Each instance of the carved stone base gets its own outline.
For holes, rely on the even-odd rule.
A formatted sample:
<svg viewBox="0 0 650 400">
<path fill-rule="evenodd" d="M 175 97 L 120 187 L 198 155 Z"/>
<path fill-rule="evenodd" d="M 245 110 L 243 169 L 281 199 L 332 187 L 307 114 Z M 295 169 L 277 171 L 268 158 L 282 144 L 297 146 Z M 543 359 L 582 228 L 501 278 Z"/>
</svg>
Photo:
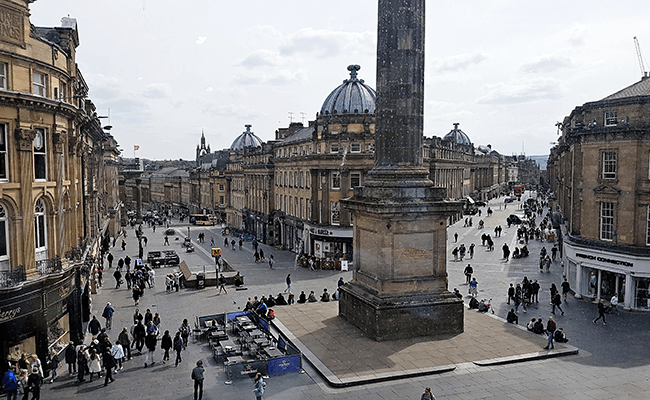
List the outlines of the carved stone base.
<svg viewBox="0 0 650 400">
<path fill-rule="evenodd" d="M 446 291 L 441 293 L 423 293 L 385 297 L 380 297 L 353 283 L 349 283 L 339 288 L 340 297 L 339 304 L 339 315 L 347 321 L 364 332 L 367 336 L 379 341 L 406 339 L 421 336 L 444 336 L 460 334 L 464 331 L 464 308 L 463 301 L 451 293 Z"/>
</svg>

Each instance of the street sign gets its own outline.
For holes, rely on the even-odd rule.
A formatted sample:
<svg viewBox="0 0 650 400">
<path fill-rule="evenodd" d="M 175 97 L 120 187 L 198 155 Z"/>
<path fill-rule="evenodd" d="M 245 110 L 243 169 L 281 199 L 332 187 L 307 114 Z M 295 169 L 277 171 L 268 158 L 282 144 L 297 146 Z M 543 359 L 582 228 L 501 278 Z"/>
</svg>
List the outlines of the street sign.
<svg viewBox="0 0 650 400">
<path fill-rule="evenodd" d="M 221 256 L 221 248 L 212 248 L 212 256 L 214 257 Z"/>
</svg>

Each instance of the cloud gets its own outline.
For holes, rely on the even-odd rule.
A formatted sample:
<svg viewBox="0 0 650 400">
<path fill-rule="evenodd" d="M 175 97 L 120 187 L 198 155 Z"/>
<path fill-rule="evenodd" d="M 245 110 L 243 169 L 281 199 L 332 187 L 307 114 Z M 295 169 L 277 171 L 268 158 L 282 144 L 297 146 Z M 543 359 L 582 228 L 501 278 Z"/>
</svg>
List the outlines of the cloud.
<svg viewBox="0 0 650 400">
<path fill-rule="evenodd" d="M 444 72 L 461 70 L 477 64 L 488 58 L 488 55 L 482 52 L 477 52 L 473 53 L 467 53 L 453 56 L 442 59 L 434 59 L 432 63 L 435 70 L 439 72 Z"/>
<path fill-rule="evenodd" d="M 282 65 L 286 64 L 286 60 L 277 52 L 266 50 L 257 50 L 247 55 L 238 65 L 247 67 L 251 68 L 258 67 L 275 66 Z"/>
<path fill-rule="evenodd" d="M 192 106 L 202 111 L 205 115 L 209 115 L 212 117 L 221 117 L 232 118 L 238 120 L 251 120 L 259 117 L 268 115 L 267 111 L 256 109 L 248 105 L 231 103 L 225 104 L 222 102 L 203 97 L 197 97 L 191 100 Z"/>
<path fill-rule="evenodd" d="M 234 81 L 236 84 L 247 85 L 275 85 L 279 86 L 297 82 L 302 82 L 306 79 L 302 70 L 296 70 L 296 71 L 285 69 L 257 69 L 251 71 L 245 75 L 234 76 Z"/>
<path fill-rule="evenodd" d="M 172 96 L 171 91 L 171 87 L 169 83 L 153 83 L 148 85 L 142 95 L 147 98 L 169 98 Z"/>
<path fill-rule="evenodd" d="M 376 34 L 373 32 L 354 32 L 323 30 L 316 30 L 312 28 L 304 28 L 291 35 L 280 48 L 280 54 L 289 56 L 299 54 L 311 53 L 313 55 L 320 57 L 335 57 L 342 55 L 374 53 L 376 46 Z"/>
<path fill-rule="evenodd" d="M 210 92 L 214 91 L 214 88 L 212 87 L 208 87 L 207 86 L 206 91 Z"/>
<path fill-rule="evenodd" d="M 482 104 L 514 104 L 532 102 L 540 100 L 557 99 L 563 97 L 563 90 L 559 81 L 552 78 L 535 78 L 509 84 L 502 82 L 495 84 L 489 84 L 482 87 L 486 94 L 477 99 L 477 103 Z"/>
<path fill-rule="evenodd" d="M 584 25 L 576 25 L 568 34 L 568 39 L 569 44 L 575 47 L 579 47 L 586 44 L 586 37 L 589 31 L 589 27 Z"/>
<path fill-rule="evenodd" d="M 572 60 L 568 57 L 555 54 L 551 54 L 549 55 L 544 55 L 533 61 L 524 64 L 519 68 L 522 72 L 545 73 L 555 72 L 556 71 L 565 68 L 569 68 L 573 66 Z"/>
<path fill-rule="evenodd" d="M 428 101 L 425 106 L 426 110 L 425 115 L 428 121 L 447 121 L 451 124 L 454 122 L 458 122 L 471 119 L 474 115 L 474 112 L 468 110 L 468 104 L 458 104 L 447 102 Z"/>
<path fill-rule="evenodd" d="M 196 41 L 196 44 L 200 45 L 204 43 L 207 39 L 207 36 L 199 36 Z"/>
</svg>

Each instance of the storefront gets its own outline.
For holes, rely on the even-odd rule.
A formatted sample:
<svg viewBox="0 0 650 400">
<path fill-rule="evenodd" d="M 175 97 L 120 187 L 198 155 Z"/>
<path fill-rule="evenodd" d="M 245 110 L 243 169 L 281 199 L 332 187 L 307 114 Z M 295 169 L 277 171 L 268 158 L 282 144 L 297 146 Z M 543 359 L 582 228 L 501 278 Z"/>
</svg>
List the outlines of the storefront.
<svg viewBox="0 0 650 400">
<path fill-rule="evenodd" d="M 81 337 L 81 308 L 79 284 L 79 274 L 77 268 L 70 268 L 61 274 L 48 276 L 38 280 L 24 283 L 18 287 L 5 289 L 0 292 L 0 332 L 2 332 L 2 344 L 0 351 L 3 360 L 9 358 L 17 361 L 23 353 L 28 355 L 36 353 L 45 366 L 45 357 L 52 349 L 61 354 L 70 341 L 79 341 Z"/>
<path fill-rule="evenodd" d="M 318 258 L 326 258 L 339 260 L 341 259 L 352 260 L 353 244 L 353 227 L 335 227 L 331 226 L 325 227 L 320 227 L 310 226 L 305 224 L 305 245 L 304 254 Z"/>
<path fill-rule="evenodd" d="M 619 304 L 623 305 L 625 309 L 644 310 L 650 310 L 650 264 L 648 259 L 644 257 L 626 254 L 607 252 L 602 250 L 575 245 L 570 241 L 565 241 L 564 272 L 576 294 L 577 298 L 603 299 L 609 301 L 614 295 L 618 296 Z"/>
</svg>

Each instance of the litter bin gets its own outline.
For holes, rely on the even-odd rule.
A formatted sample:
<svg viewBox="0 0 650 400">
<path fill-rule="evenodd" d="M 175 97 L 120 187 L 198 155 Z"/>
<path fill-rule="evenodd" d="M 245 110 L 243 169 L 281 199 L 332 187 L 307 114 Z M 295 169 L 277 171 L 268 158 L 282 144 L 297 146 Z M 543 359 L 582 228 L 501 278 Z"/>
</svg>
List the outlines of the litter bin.
<svg viewBox="0 0 650 400">
<path fill-rule="evenodd" d="M 204 289 L 205 287 L 205 274 L 203 273 L 198 273 L 197 276 L 197 289 Z"/>
</svg>

